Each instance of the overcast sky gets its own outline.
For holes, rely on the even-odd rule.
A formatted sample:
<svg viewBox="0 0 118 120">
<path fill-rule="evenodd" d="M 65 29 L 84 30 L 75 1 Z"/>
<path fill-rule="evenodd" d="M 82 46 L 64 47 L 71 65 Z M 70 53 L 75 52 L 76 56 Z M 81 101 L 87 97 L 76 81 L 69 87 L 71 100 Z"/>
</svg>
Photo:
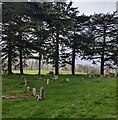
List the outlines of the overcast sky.
<svg viewBox="0 0 118 120">
<path fill-rule="evenodd" d="M 96 13 L 106 13 L 110 12 L 110 13 L 116 10 L 116 2 L 75 2 L 74 1 L 73 6 L 79 7 L 78 8 L 80 12 L 80 14 L 84 13 L 84 14 L 88 15 Z"/>
</svg>

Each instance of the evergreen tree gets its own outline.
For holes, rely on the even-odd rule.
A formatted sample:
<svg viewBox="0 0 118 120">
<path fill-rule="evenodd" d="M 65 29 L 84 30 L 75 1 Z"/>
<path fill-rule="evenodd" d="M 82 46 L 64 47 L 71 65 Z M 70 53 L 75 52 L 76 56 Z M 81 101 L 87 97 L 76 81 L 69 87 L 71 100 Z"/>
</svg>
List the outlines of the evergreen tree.
<svg viewBox="0 0 118 120">
<path fill-rule="evenodd" d="M 104 75 L 104 66 L 108 65 L 109 57 L 111 53 L 111 49 L 109 49 L 113 44 L 113 36 L 110 37 L 111 33 L 113 33 L 114 30 L 116 30 L 116 27 L 114 27 L 115 23 L 114 15 L 116 14 L 96 14 L 92 16 L 91 15 L 90 22 L 86 25 L 90 24 L 88 25 L 90 26 L 85 28 L 86 32 L 86 33 L 83 34 L 85 35 L 83 39 L 84 43 L 82 47 L 85 49 L 83 49 L 84 53 L 83 56 L 84 56 L 83 58 L 89 59 L 93 60 L 93 63 L 100 62 L 101 65 L 100 70 L 100 74 L 103 75 Z"/>
</svg>

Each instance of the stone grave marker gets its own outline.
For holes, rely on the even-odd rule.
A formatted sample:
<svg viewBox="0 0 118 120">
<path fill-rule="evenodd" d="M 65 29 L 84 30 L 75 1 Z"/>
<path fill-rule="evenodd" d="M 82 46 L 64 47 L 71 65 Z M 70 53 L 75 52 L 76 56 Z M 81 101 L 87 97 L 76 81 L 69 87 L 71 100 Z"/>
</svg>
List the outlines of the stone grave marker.
<svg viewBox="0 0 118 120">
<path fill-rule="evenodd" d="M 69 83 L 69 78 L 66 78 L 66 82 Z"/>
<path fill-rule="evenodd" d="M 47 79 L 47 86 L 49 83 L 49 79 Z"/>
<path fill-rule="evenodd" d="M 43 100 L 44 96 L 44 88 L 42 86 L 40 89 L 40 96 Z"/>
<path fill-rule="evenodd" d="M 38 95 L 36 96 L 36 100 L 42 100 L 44 97 L 44 88 L 42 86 L 40 89 L 40 95 Z"/>
<path fill-rule="evenodd" d="M 27 78 L 26 80 L 24 77 L 24 86 L 27 86 L 28 84 Z"/>
<path fill-rule="evenodd" d="M 27 91 L 29 91 L 29 86 L 27 86 Z"/>
<path fill-rule="evenodd" d="M 40 79 L 38 78 L 40 77 L 36 76 L 36 80 Z"/>
<path fill-rule="evenodd" d="M 36 96 L 36 88 L 33 88 L 32 91 L 33 96 L 37 97 Z"/>
<path fill-rule="evenodd" d="M 58 75 L 55 75 L 55 80 L 58 80 Z"/>
</svg>

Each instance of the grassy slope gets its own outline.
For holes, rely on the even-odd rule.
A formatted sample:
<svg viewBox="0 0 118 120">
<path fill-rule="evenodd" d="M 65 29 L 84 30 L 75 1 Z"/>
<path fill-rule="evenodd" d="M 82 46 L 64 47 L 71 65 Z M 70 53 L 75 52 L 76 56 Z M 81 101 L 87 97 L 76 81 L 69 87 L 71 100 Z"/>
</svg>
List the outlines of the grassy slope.
<svg viewBox="0 0 118 120">
<path fill-rule="evenodd" d="M 10 99 L 3 99 L 3 118 L 37 118 L 46 117 L 50 118 L 55 117 L 73 118 L 90 117 L 90 118 L 95 117 L 116 117 L 116 78 L 106 78 L 94 77 L 90 78 L 86 75 L 79 75 L 75 76 L 67 75 L 61 75 L 59 76 L 59 80 L 52 80 L 50 81 L 50 85 L 46 85 L 46 79 L 51 77 L 48 75 L 46 75 L 42 77 L 39 77 L 37 81 L 36 79 L 36 75 L 26 75 L 24 76 L 28 79 L 30 88 L 36 87 L 39 94 L 39 89 L 43 84 L 45 90 L 44 95 L 45 99 L 41 101 L 36 101 L 34 97 L 30 98 Z M 13 75 L 11 76 L 3 76 L 3 94 L 28 94 L 21 82 L 22 80 L 20 75 Z M 70 77 L 70 82 L 68 83 L 60 83 L 63 79 L 68 77 L 69 79 Z M 29 93 L 33 92 L 31 88 Z"/>
</svg>

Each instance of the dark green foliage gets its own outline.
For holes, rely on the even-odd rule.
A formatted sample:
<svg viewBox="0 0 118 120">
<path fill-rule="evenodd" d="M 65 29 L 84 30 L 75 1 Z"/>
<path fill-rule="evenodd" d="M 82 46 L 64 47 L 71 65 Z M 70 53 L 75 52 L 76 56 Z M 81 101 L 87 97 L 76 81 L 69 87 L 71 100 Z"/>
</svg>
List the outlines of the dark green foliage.
<svg viewBox="0 0 118 120">
<path fill-rule="evenodd" d="M 54 74 L 54 72 L 52 71 L 50 71 L 49 74 Z"/>
<path fill-rule="evenodd" d="M 4 69 L 8 69 L 8 74 L 12 74 L 12 65 L 16 69 L 20 68 L 21 75 L 23 72 L 23 67 L 27 67 L 27 60 L 31 58 L 31 59 L 35 59 L 39 60 L 39 70 L 38 74 L 40 75 L 41 67 L 41 63 L 46 64 L 44 63 L 51 64 L 55 67 L 55 74 L 58 75 L 59 73 L 59 68 L 65 66 L 69 63 L 72 67 L 72 74 L 75 75 L 75 58 L 80 57 L 83 59 L 87 59 L 93 60 L 93 64 L 100 62 L 101 66 L 101 74 L 104 74 L 104 66 L 117 67 L 118 62 L 118 54 L 117 50 L 118 46 L 118 29 L 117 31 L 118 25 L 118 20 L 114 13 L 112 14 L 96 14 L 91 16 L 87 16 L 83 15 L 79 16 L 79 9 L 72 6 L 72 2 L 68 3 L 64 2 L 59 2 L 33 3 L 3 3 L 3 26 L 2 57 L 3 67 L 7 67 Z M 34 57 L 34 53 L 38 55 Z"/>
<path fill-rule="evenodd" d="M 95 64 L 99 62 L 101 65 L 101 75 L 105 74 L 104 73 L 104 67 L 107 66 L 112 66 L 113 68 L 113 64 L 117 57 L 117 54 L 115 59 L 113 58 L 114 54 L 117 49 L 117 44 L 115 38 L 116 40 L 118 29 L 118 22 L 115 17 L 115 13 L 111 14 L 96 14 L 90 17 L 90 21 L 87 23 L 85 29 L 86 29 L 86 33 L 83 33 L 84 35 L 82 39 L 82 43 L 81 50 L 83 47 L 83 58 L 93 60 L 93 64 Z"/>
</svg>

